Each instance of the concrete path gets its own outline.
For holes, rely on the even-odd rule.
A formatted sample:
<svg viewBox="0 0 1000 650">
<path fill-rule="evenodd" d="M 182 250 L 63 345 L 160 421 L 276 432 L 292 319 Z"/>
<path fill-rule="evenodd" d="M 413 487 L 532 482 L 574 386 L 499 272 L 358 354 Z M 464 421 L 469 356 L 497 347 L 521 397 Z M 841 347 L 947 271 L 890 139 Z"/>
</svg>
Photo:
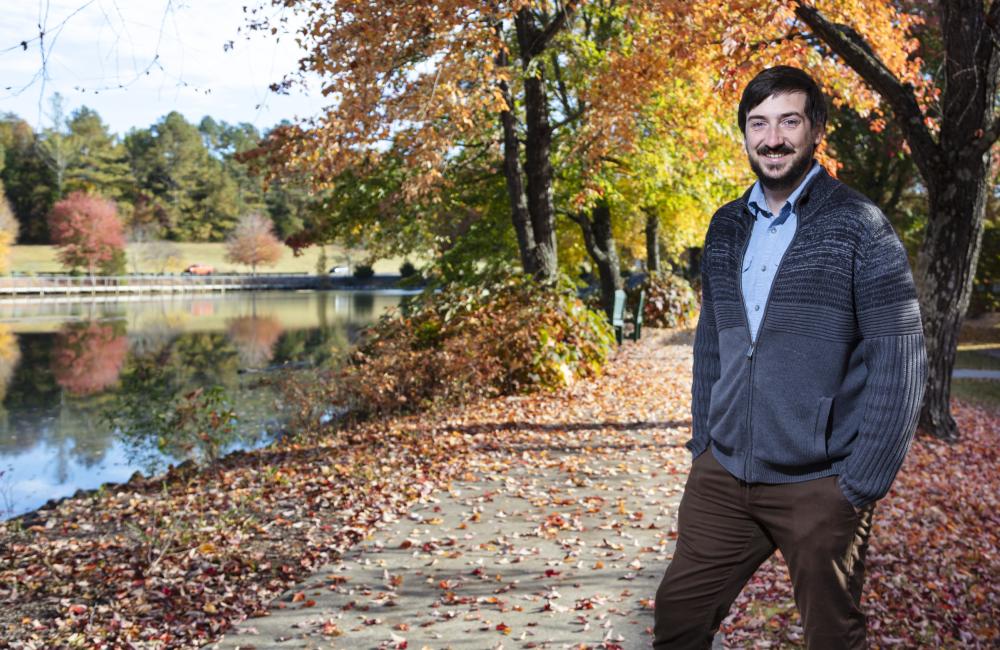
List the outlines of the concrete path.
<svg viewBox="0 0 1000 650">
<path fill-rule="evenodd" d="M 688 463 L 686 450 L 677 446 L 657 448 L 638 438 L 629 446 L 618 434 L 612 448 L 595 439 L 587 447 L 551 452 L 544 464 L 532 459 L 538 450 L 523 451 L 524 463 L 513 454 L 473 480 L 454 483 L 450 492 L 437 495 L 413 509 L 405 520 L 393 522 L 283 598 L 270 616 L 247 621 L 212 648 L 447 648 L 451 649 L 552 648 L 634 649 L 651 647 L 652 598 L 673 550 L 675 516 Z M 682 474 L 655 471 L 666 455 L 683 470 Z"/>
<path fill-rule="evenodd" d="M 1000 380 L 1000 370 L 957 369 L 956 369 L 953 372 L 953 378 L 960 379 L 977 379 Z"/>
</svg>

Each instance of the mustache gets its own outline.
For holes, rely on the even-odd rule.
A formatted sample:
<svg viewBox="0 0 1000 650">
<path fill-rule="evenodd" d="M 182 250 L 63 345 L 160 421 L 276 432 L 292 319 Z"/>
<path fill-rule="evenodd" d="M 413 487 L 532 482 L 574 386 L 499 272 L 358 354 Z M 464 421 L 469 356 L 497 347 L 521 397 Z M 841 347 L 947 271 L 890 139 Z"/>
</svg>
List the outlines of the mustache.
<svg viewBox="0 0 1000 650">
<path fill-rule="evenodd" d="M 789 154 L 794 153 L 794 149 L 786 145 L 781 145 L 781 146 L 773 148 L 765 146 L 760 147 L 756 150 L 759 155 L 776 154 Z"/>
</svg>

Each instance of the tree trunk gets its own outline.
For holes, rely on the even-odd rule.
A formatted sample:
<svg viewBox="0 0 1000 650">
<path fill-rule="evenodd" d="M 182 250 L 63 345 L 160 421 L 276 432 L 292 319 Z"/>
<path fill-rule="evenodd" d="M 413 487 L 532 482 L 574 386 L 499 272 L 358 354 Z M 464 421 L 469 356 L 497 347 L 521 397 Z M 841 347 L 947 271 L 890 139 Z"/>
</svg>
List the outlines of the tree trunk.
<svg viewBox="0 0 1000 650">
<path fill-rule="evenodd" d="M 548 113 L 547 96 L 540 66 L 537 71 L 530 71 L 524 81 L 525 124 L 526 128 L 525 149 L 526 198 L 535 245 L 534 250 L 535 277 L 544 282 L 554 280 L 557 274 L 557 256 L 555 232 L 555 213 L 553 199 L 553 172 L 550 159 L 552 134 Z M 540 53 L 536 44 L 543 40 L 543 33 L 536 24 L 530 9 L 526 8 L 519 11 L 515 19 L 523 69 L 527 73 L 534 57 Z"/>
<path fill-rule="evenodd" d="M 658 239 L 659 233 L 659 220 L 654 210 L 647 210 L 645 229 L 647 258 L 646 263 L 646 270 L 651 275 L 660 271 L 660 262 L 659 243 Z"/>
<path fill-rule="evenodd" d="M 522 268 L 525 273 L 536 275 L 538 271 L 535 254 L 535 242 L 523 182 L 523 172 L 520 160 L 520 146 L 517 136 L 515 116 L 513 112 L 515 104 L 507 81 L 499 81 L 498 86 L 508 108 L 500 113 L 500 119 L 503 131 L 503 168 L 510 202 L 512 222 L 516 232 Z M 501 50 L 497 56 L 497 66 L 504 67 L 510 65 L 507 50 Z M 496 28 L 499 36 L 500 27 Z"/>
<path fill-rule="evenodd" d="M 920 428 L 941 439 L 954 440 L 958 438 L 957 425 L 950 412 L 950 391 L 960 329 L 968 306 L 981 245 L 990 172 L 988 156 L 942 169 L 934 186 L 929 188 L 930 212 L 924 238 L 918 254 L 915 274 L 920 301 L 928 358 L 928 377 L 920 418 Z"/>
<path fill-rule="evenodd" d="M 584 213 L 571 217 L 580 225 L 588 253 L 598 269 L 602 300 L 602 304 L 609 318 L 612 317 L 615 291 L 623 288 L 624 285 L 620 270 L 616 245 L 612 232 L 610 207 L 606 204 L 599 204 L 592 209 L 589 217 Z"/>
<path fill-rule="evenodd" d="M 929 373 L 920 418 L 920 427 L 926 432 L 941 439 L 956 440 L 960 432 L 950 412 L 951 377 L 956 357 L 959 333 L 969 302 L 981 244 L 989 180 L 992 176 L 989 148 L 997 140 L 1000 117 L 996 105 L 1000 82 L 1000 42 L 992 31 L 1000 28 L 1000 2 L 994 0 L 987 16 L 984 3 L 979 0 L 950 0 L 940 4 L 945 76 L 938 155 L 941 165 L 914 155 L 928 188 L 929 214 L 924 240 L 918 255 L 916 274 L 928 356 Z"/>
</svg>

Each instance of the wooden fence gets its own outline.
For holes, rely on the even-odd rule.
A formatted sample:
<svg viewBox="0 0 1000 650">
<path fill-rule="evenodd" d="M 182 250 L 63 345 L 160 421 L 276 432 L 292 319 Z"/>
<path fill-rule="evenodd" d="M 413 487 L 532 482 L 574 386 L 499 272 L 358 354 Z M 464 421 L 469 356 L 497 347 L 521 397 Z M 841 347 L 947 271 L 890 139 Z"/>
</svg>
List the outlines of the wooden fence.
<svg viewBox="0 0 1000 650">
<path fill-rule="evenodd" d="M 96 276 L 92 279 L 88 276 L 58 275 L 8 276 L 0 277 L 0 295 L 29 295 L 108 294 L 174 293 L 251 290 L 287 290 L 327 288 L 335 284 L 333 278 L 304 274 L 271 274 L 250 275 L 152 275 Z"/>
</svg>

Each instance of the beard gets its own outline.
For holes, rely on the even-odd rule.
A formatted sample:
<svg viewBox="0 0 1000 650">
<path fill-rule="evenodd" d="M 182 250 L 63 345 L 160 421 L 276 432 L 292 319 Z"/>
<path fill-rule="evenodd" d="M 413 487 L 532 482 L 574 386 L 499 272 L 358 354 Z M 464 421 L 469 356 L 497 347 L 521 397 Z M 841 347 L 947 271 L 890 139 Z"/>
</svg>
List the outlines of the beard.
<svg viewBox="0 0 1000 650">
<path fill-rule="evenodd" d="M 755 154 L 748 152 L 748 158 L 751 168 L 764 188 L 773 191 L 784 191 L 793 189 L 811 166 L 816 145 L 810 142 L 808 147 L 792 158 L 786 170 L 780 173 L 767 171 L 768 161 L 764 154 L 771 153 L 793 153 L 793 149 L 785 145 L 774 148 L 762 147 L 758 148 Z"/>
</svg>

